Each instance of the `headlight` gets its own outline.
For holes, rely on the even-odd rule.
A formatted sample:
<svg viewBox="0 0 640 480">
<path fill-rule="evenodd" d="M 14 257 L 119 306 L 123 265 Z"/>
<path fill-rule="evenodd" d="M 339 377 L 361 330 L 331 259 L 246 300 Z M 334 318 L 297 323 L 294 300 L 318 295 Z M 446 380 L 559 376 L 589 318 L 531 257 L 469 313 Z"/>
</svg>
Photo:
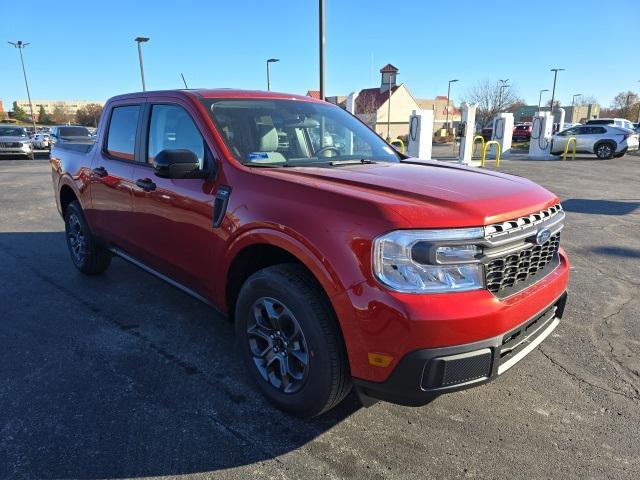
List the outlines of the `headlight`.
<svg viewBox="0 0 640 480">
<path fill-rule="evenodd" d="M 373 269 L 377 279 L 395 291 L 414 293 L 434 293 L 480 289 L 484 287 L 482 267 L 479 263 L 481 248 L 472 242 L 483 239 L 483 227 L 473 228 L 433 230 L 401 230 L 388 233 L 374 240 Z"/>
</svg>

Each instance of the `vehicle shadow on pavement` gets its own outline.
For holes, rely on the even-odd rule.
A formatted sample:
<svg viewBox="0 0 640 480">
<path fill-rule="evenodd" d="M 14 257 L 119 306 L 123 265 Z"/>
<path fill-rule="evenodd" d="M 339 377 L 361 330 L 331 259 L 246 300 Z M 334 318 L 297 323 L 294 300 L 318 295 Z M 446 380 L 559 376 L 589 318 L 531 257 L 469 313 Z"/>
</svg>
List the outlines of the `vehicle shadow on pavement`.
<svg viewBox="0 0 640 480">
<path fill-rule="evenodd" d="M 232 325 L 209 307 L 117 258 L 104 275 L 93 277 L 82 276 L 71 266 L 62 232 L 0 233 L 0 349 L 3 353 L 0 372 L 0 478 L 116 478 L 208 472 L 263 462 L 297 449 L 353 414 L 361 406 L 353 394 L 334 410 L 315 420 L 302 420 L 288 416 L 271 407 L 258 392 L 235 353 Z"/>
<path fill-rule="evenodd" d="M 608 200 L 586 199 L 569 199 L 562 202 L 563 209 L 569 212 L 589 214 L 621 216 L 630 214 L 640 207 L 640 201 L 620 201 Z"/>
</svg>

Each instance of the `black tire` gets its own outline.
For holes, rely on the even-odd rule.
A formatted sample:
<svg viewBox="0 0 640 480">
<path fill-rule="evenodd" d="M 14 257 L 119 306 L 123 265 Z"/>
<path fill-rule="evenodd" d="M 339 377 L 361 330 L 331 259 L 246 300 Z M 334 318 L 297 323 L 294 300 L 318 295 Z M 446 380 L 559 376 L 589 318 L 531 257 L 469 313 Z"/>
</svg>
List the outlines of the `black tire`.
<svg viewBox="0 0 640 480">
<path fill-rule="evenodd" d="M 250 276 L 240 290 L 235 311 L 236 332 L 239 352 L 250 373 L 267 399 L 277 408 L 300 417 L 314 417 L 326 412 L 341 402 L 351 389 L 351 383 L 347 358 L 337 320 L 332 308 L 316 281 L 302 266 L 294 264 L 283 264 L 265 268 Z M 277 313 L 277 319 L 267 318 L 266 310 Z M 283 376 L 281 366 L 288 373 Z M 294 323 L 300 328 L 297 334 Z M 307 360 L 306 366 L 300 358 Z M 274 323 L 280 328 L 272 328 Z"/>
<path fill-rule="evenodd" d="M 98 246 L 90 230 L 83 214 L 82 209 L 77 201 L 73 201 L 66 207 L 64 215 L 65 225 L 65 234 L 68 248 L 74 265 L 83 273 L 89 275 L 95 275 L 103 273 L 110 265 L 112 255 L 109 251 Z"/>
<path fill-rule="evenodd" d="M 603 142 L 596 145 L 594 154 L 600 159 L 609 159 L 613 157 L 615 153 L 616 147 L 613 143 L 609 142 Z"/>
<path fill-rule="evenodd" d="M 626 152 L 620 152 L 615 154 L 614 153 L 613 158 L 620 158 L 624 156 Z"/>
</svg>

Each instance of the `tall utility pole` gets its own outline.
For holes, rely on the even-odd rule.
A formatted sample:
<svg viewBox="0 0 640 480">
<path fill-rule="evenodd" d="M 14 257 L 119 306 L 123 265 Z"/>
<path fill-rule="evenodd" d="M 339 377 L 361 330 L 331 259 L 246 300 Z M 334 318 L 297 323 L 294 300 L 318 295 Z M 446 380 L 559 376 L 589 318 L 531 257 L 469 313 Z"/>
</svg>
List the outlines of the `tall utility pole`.
<svg viewBox="0 0 640 480">
<path fill-rule="evenodd" d="M 456 79 L 451 79 L 453 80 L 449 80 L 448 85 L 447 99 L 446 112 L 446 116 L 445 127 L 448 134 L 449 131 L 449 111 L 450 99 L 451 83 L 457 82 L 460 80 Z"/>
<path fill-rule="evenodd" d="M 319 78 L 319 95 L 321 100 L 325 100 L 325 94 L 324 65 L 325 61 L 324 56 L 325 36 L 324 7 L 324 0 L 319 0 Z"/>
<path fill-rule="evenodd" d="M 538 111 L 539 113 L 541 106 L 541 102 L 542 94 L 543 92 L 547 92 L 550 90 L 546 89 L 541 89 L 543 90 L 540 90 L 538 106 Z"/>
<path fill-rule="evenodd" d="M 14 42 L 7 42 L 19 50 L 19 52 L 21 63 L 27 94 L 30 109 L 30 113 L 35 135 L 37 131 L 36 123 L 33 109 L 33 105 L 31 100 L 29 88 L 26 73 L 23 57 L 22 50 L 30 43 L 23 43 L 24 42 L 20 41 Z"/>
<path fill-rule="evenodd" d="M 146 87 L 144 73 L 142 53 L 141 47 L 141 43 L 143 43 L 147 42 L 151 39 L 147 37 L 137 37 L 133 40 L 138 43 L 137 44 L 139 60 L 139 62 L 141 77 L 143 91 L 146 91 Z"/>
<path fill-rule="evenodd" d="M 565 70 L 561 68 L 555 68 L 550 70 L 550 71 L 554 72 L 554 78 L 552 94 L 551 102 L 550 106 L 550 110 L 552 118 L 553 120 L 553 113 L 555 97 L 555 93 L 557 77 L 558 72 L 563 71 Z"/>
<path fill-rule="evenodd" d="M 267 81 L 267 89 L 269 92 L 271 88 L 270 77 L 270 72 L 269 67 L 270 63 L 274 63 L 279 61 L 280 60 L 275 58 L 271 58 L 266 61 Z"/>
</svg>

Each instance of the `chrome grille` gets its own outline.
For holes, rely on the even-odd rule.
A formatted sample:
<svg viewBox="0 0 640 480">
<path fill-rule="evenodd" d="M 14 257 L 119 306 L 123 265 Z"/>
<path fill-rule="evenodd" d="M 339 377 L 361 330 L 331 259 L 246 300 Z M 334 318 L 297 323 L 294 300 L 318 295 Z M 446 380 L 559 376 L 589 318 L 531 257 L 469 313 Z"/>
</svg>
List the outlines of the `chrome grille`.
<svg viewBox="0 0 640 480">
<path fill-rule="evenodd" d="M 22 147 L 22 143 L 16 142 L 0 142 L 0 148 L 18 148 Z"/>
<path fill-rule="evenodd" d="M 557 215 L 563 210 L 559 203 L 548 208 L 532 214 L 501 223 L 497 223 L 485 226 L 485 238 L 491 238 L 510 234 L 514 232 L 528 228 L 532 226 L 546 222 Z"/>
<path fill-rule="evenodd" d="M 485 278 L 487 289 L 492 292 L 497 293 L 507 288 L 516 286 L 518 283 L 526 281 L 540 273 L 544 268 L 552 262 L 558 253 L 560 238 L 560 233 L 555 233 L 546 243 L 528 248 L 492 260 L 485 266 Z"/>
</svg>

